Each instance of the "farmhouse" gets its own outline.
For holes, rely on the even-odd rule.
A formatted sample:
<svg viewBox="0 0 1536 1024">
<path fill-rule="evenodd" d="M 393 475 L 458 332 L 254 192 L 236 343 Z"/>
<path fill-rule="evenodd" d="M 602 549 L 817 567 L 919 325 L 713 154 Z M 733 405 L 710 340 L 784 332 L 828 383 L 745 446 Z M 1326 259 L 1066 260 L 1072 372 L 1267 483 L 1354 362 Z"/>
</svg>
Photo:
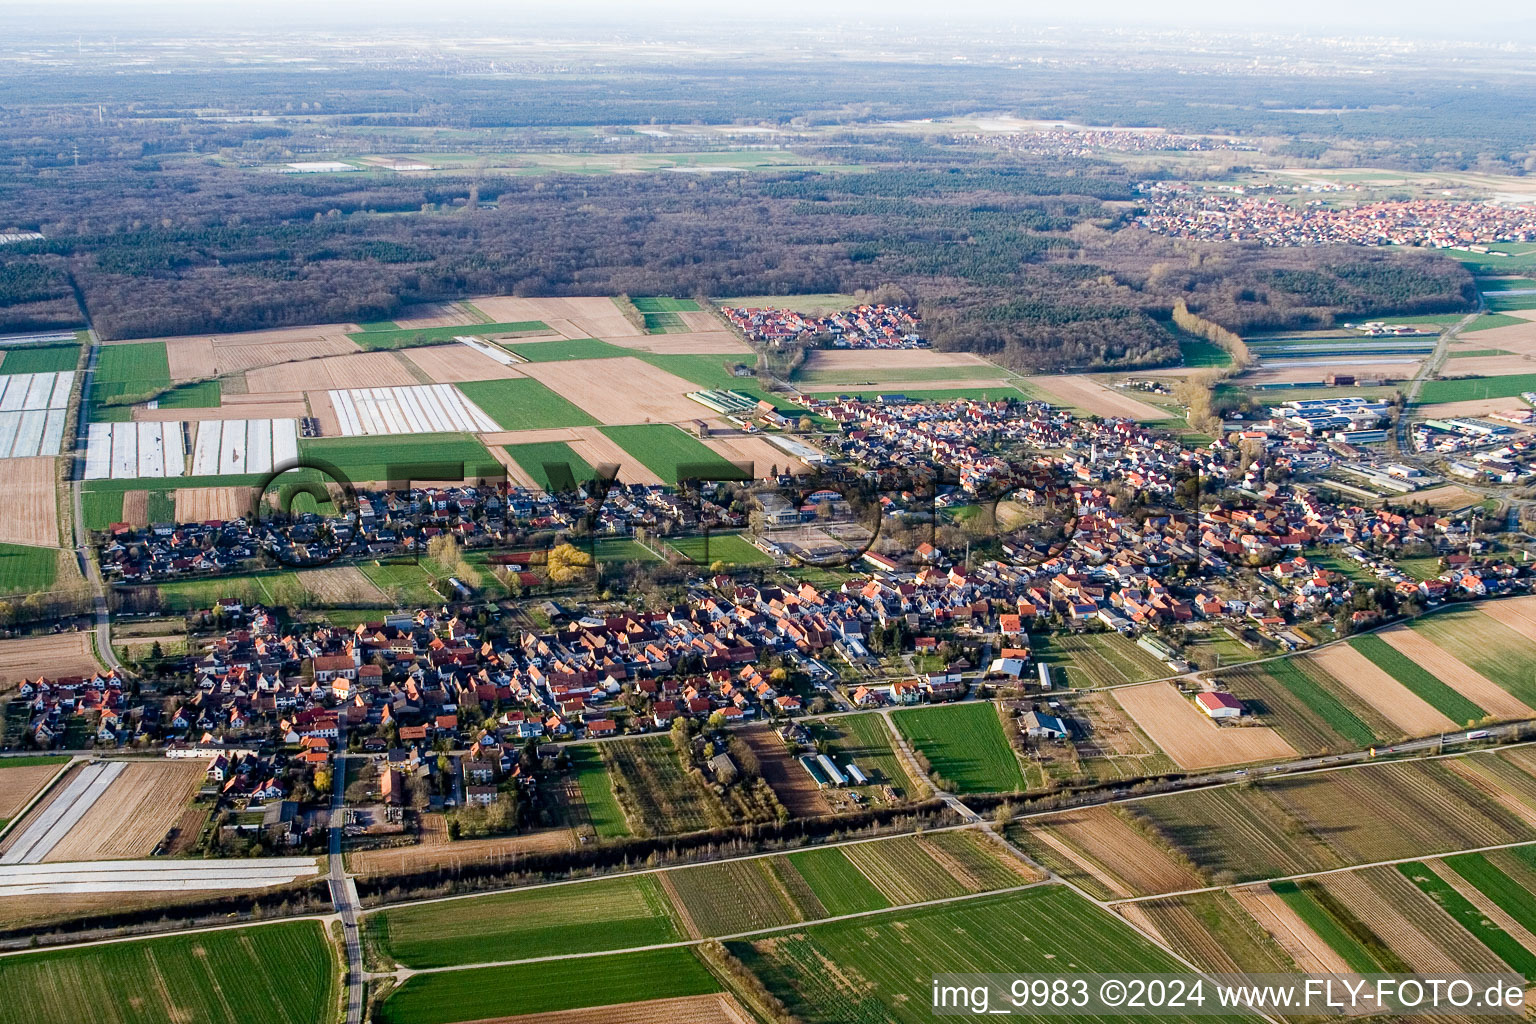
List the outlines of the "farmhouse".
<svg viewBox="0 0 1536 1024">
<path fill-rule="evenodd" d="M 1199 693 L 1196 698 L 1196 702 L 1202 711 L 1213 719 L 1235 719 L 1242 715 L 1244 708 L 1242 702 L 1229 693 L 1217 691 Z"/>
<path fill-rule="evenodd" d="M 1030 710 L 1019 717 L 1020 728 L 1029 738 L 1066 739 L 1071 735 L 1064 721 L 1056 716 Z"/>
</svg>

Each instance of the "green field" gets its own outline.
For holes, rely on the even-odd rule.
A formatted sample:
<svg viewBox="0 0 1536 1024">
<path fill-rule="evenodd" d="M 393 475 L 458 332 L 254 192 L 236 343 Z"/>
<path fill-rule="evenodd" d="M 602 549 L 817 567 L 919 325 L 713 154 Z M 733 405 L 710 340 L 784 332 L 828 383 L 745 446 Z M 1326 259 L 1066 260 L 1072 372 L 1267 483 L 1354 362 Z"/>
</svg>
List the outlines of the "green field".
<svg viewBox="0 0 1536 1024">
<path fill-rule="evenodd" d="M 1476 907 L 1447 881 L 1423 863 L 1410 862 L 1397 865 L 1398 870 L 1504 962 L 1525 976 L 1527 982 L 1536 981 L 1536 955 L 1524 948 L 1518 940 L 1491 921 Z"/>
<path fill-rule="evenodd" d="M 728 949 L 754 971 L 795 1017 L 810 1024 L 897 1022 L 901 1024 L 924 1024 L 933 1020 L 931 976 L 941 973 L 1080 972 L 1105 971 L 1150 972 L 1180 970 L 1178 963 L 1113 916 L 1058 885 L 1005 895 L 820 925 L 754 942 L 731 942 Z M 1185 1019 L 1169 1014 L 1163 1020 Z"/>
<path fill-rule="evenodd" d="M 997 710 L 991 703 L 969 703 L 926 709 L 897 711 L 890 716 L 900 731 L 929 761 L 933 770 L 962 793 L 1003 792 L 1023 790 L 1024 781 L 1017 757 L 1004 734 Z"/>
<path fill-rule="evenodd" d="M 127 421 L 131 415 L 128 405 L 103 406 L 107 400 L 133 395 L 148 395 L 169 388 L 172 384 L 165 345 L 162 341 L 107 345 L 101 347 L 89 397 L 93 419 L 100 421 Z"/>
<path fill-rule="evenodd" d="M 884 909 L 891 906 L 890 902 L 847 857 L 840 848 L 803 850 L 787 856 L 788 861 L 811 888 L 830 916 L 835 916 Z"/>
<path fill-rule="evenodd" d="M 1290 882 L 1273 882 L 1270 887 L 1320 938 L 1342 958 L 1353 972 L 1371 973 L 1383 970 L 1383 966 L 1365 944 L 1375 938 L 1368 928 L 1332 900 L 1315 884 Z"/>
<path fill-rule="evenodd" d="M 390 908 L 364 918 L 366 935 L 383 956 L 415 969 L 481 963 L 496 960 L 620 949 L 676 941 L 683 937 L 668 898 L 653 875 L 636 875 Z"/>
<path fill-rule="evenodd" d="M 56 579 L 60 552 L 56 549 L 7 544 L 0 544 L 0 593 L 8 594 L 23 593 L 38 593 L 51 589 Z"/>
<path fill-rule="evenodd" d="M 1476 282 L 1479 289 L 1483 294 L 1520 290 L 1536 290 L 1536 280 L 1529 277 L 1508 277 L 1506 278 L 1482 278 Z"/>
<path fill-rule="evenodd" d="M 1301 717 L 1312 721 L 1289 728 L 1288 716 L 1279 712 L 1272 701 L 1266 701 L 1266 707 L 1277 720 L 1273 722 L 1294 745 L 1300 737 L 1315 733 L 1315 739 L 1300 746 L 1299 750 L 1363 749 L 1382 739 L 1370 725 L 1342 701 L 1337 693 L 1313 676 L 1322 670 L 1293 658 L 1266 662 L 1239 676 L 1222 676 L 1230 685 L 1252 673 L 1266 677 L 1302 706 Z M 1246 696 L 1251 690 L 1247 685 L 1233 685 L 1234 691 Z M 1263 688 L 1262 695 L 1271 692 Z"/>
<path fill-rule="evenodd" d="M 534 342 L 506 346 L 517 355 L 531 363 L 617 358 L 637 355 L 635 351 L 597 339 L 588 338 L 573 340 L 564 339 Z"/>
<path fill-rule="evenodd" d="M 1461 331 L 1461 335 L 1502 327 L 1515 326 L 1531 322 L 1521 318 L 1499 313 L 1483 314 Z"/>
<path fill-rule="evenodd" d="M 296 574 L 289 572 L 280 572 L 256 575 L 228 576 L 204 579 L 174 580 L 153 585 L 166 612 L 182 613 L 210 609 L 222 597 L 236 597 L 246 604 L 259 603 L 270 605 L 284 604 L 286 594 L 296 595 L 304 590 Z"/>
<path fill-rule="evenodd" d="M 1536 390 L 1536 373 L 1528 373 L 1489 377 L 1475 377 L 1427 381 L 1422 385 L 1417 401 L 1418 405 L 1427 405 L 1483 399 L 1498 399 L 1515 397 L 1526 391 Z"/>
<path fill-rule="evenodd" d="M 873 783 L 891 786 L 901 798 L 911 799 L 922 795 L 923 786 L 915 784 L 904 761 L 893 749 L 891 734 L 883 716 L 872 714 L 855 714 L 824 719 L 813 725 L 813 733 L 818 741 L 825 739 L 837 755 L 856 764 Z"/>
<path fill-rule="evenodd" d="M 995 401 L 1010 399 L 1021 401 L 1046 400 L 1024 382 L 1020 380 L 1017 384 L 947 389 L 912 389 L 897 387 L 841 390 L 817 395 L 823 398 L 845 396 L 864 401 L 872 401 L 883 395 L 898 394 L 915 401 L 943 402 L 960 400 Z"/>
<path fill-rule="evenodd" d="M 582 797 L 586 817 L 598 836 L 615 837 L 629 835 L 629 828 L 622 810 L 614 795 L 610 778 L 597 749 L 592 746 L 572 746 L 567 749 Z"/>
<path fill-rule="evenodd" d="M 579 408 L 538 381 L 531 378 L 464 382 L 454 385 L 505 430 L 523 430 L 596 425 L 597 421 Z"/>
<path fill-rule="evenodd" d="M 772 565 L 774 560 L 737 534 L 712 534 L 706 538 L 699 536 L 668 539 L 667 544 L 697 564 L 708 567 L 720 560 L 728 565 L 746 567 Z"/>
<path fill-rule="evenodd" d="M 1505 350 L 1495 349 L 1471 349 L 1473 350 L 1450 351 L 1446 357 L 1451 359 L 1490 357 L 1512 354 Z"/>
<path fill-rule="evenodd" d="M 639 297 L 630 300 L 635 309 L 641 313 L 647 334 L 686 333 L 689 329 L 684 321 L 677 314 L 681 312 L 696 312 L 701 309 L 696 301 L 689 299 L 680 299 L 665 297 Z"/>
<path fill-rule="evenodd" d="M 1444 863 L 1527 929 L 1536 929 L 1536 894 L 1493 864 L 1482 854 L 1463 854 L 1445 858 Z"/>
<path fill-rule="evenodd" d="M 3 358 L 0 362 L 0 374 L 11 375 L 29 373 L 62 372 L 76 370 L 81 346 L 73 344 L 59 345 L 23 346 L 3 349 Z"/>
<path fill-rule="evenodd" d="M 29 755 L 31 756 L 9 757 L 0 760 L 0 771 L 9 768 L 32 767 L 46 765 L 64 764 L 72 759 L 67 755 Z"/>
<path fill-rule="evenodd" d="M 683 312 L 698 312 L 701 308 L 696 300 L 668 297 L 655 296 L 651 297 L 636 297 L 631 299 L 631 303 L 642 313 Z"/>
<path fill-rule="evenodd" d="M 853 295 L 841 293 L 817 293 L 800 295 L 761 295 L 712 299 L 720 306 L 730 308 L 787 309 L 807 315 L 826 315 L 851 309 L 858 303 Z"/>
<path fill-rule="evenodd" d="M 387 481 L 402 474 L 414 480 L 457 479 L 458 465 L 462 462 L 464 477 L 503 477 L 506 471 L 485 448 L 469 434 L 445 434 L 299 439 L 300 456 L 308 460 L 322 460 L 333 465 L 352 482 Z"/>
<path fill-rule="evenodd" d="M 1371 634 L 1351 638 L 1348 644 L 1455 723 L 1473 724 L 1487 716 L 1487 712 L 1433 675 L 1377 635 Z"/>
<path fill-rule="evenodd" d="M 110 487 L 102 488 L 88 482 L 82 487 L 81 496 L 83 517 L 86 528 L 90 530 L 105 530 L 113 524 L 122 521 L 123 497 L 124 489 Z"/>
<path fill-rule="evenodd" d="M 386 350 L 455 343 L 454 338 L 461 335 L 479 337 L 538 334 L 550 331 L 546 324 L 540 321 L 487 323 L 470 326 L 459 325 L 431 328 L 409 329 L 389 328 L 377 330 L 367 329 L 378 325 L 364 325 L 365 331 L 346 336 L 365 350 Z"/>
<path fill-rule="evenodd" d="M 1232 357 L 1227 351 L 1217 344 L 1198 338 L 1180 337 L 1178 343 L 1183 365 L 1187 367 L 1226 367 L 1232 365 Z"/>
<path fill-rule="evenodd" d="M 444 597 L 433 587 L 434 577 L 420 564 L 408 561 L 394 563 L 364 563 L 357 566 L 365 577 L 398 604 L 416 606 L 438 604 Z"/>
<path fill-rule="evenodd" d="M 654 999 L 705 994 L 721 990 L 720 984 L 689 948 L 673 948 L 584 958 L 567 967 L 549 963 L 530 963 L 414 976 L 386 1000 L 375 1020 L 382 1024 L 442 1024 Z M 526 955 L 538 956 L 538 949 L 528 949 Z"/>
<path fill-rule="evenodd" d="M 668 484 L 675 485 L 682 476 L 705 478 L 715 475 L 725 479 L 735 479 L 738 473 L 732 464 L 679 428 L 670 424 L 644 424 L 629 426 L 607 426 L 600 428 L 604 434 Z"/>
<path fill-rule="evenodd" d="M 319 922 L 303 921 L 91 946 L 0 958 L 0 984 L 7 996 L 0 1004 L 0 1024 L 163 1024 L 167 1021 L 214 1022 L 221 1024 L 313 1024 L 336 1016 L 339 965 Z"/>
<path fill-rule="evenodd" d="M 1528 705 L 1536 706 L 1536 646 L 1516 631 L 1471 607 L 1460 607 L 1414 620 L 1409 627 L 1423 633 L 1448 652 Z"/>
<path fill-rule="evenodd" d="M 874 380 L 888 383 L 907 382 L 920 384 L 925 381 L 973 380 L 997 381 L 1011 376 L 1012 372 L 998 366 L 964 365 L 915 368 L 886 369 L 879 366 L 880 354 L 875 352 L 871 354 L 871 365 L 868 369 L 834 370 L 801 369 L 794 374 L 795 383 L 810 385 L 835 385 L 839 384 L 858 385 Z"/>
<path fill-rule="evenodd" d="M 222 389 L 219 381 L 204 381 L 176 386 L 160 395 L 156 400 L 161 408 L 189 409 L 194 408 L 218 408 L 222 401 Z"/>
<path fill-rule="evenodd" d="M 588 464 L 565 442 L 538 442 L 503 446 L 517 464 L 545 490 L 559 490 L 571 485 L 579 486 L 595 478 L 595 469 Z M 554 470 L 553 477 L 546 465 Z M 564 476 L 567 470 L 570 477 Z"/>
<path fill-rule="evenodd" d="M 1500 242 L 1495 250 L 1489 253 L 1477 253 L 1447 249 L 1437 250 L 1440 254 L 1459 261 L 1475 275 L 1507 275 L 1526 274 L 1536 270 L 1536 247 L 1530 243 Z"/>
<path fill-rule="evenodd" d="M 597 560 L 605 562 L 656 562 L 661 560 L 655 553 L 632 540 L 620 537 L 604 537 L 596 540 L 593 553 Z"/>
<path fill-rule="evenodd" d="M 1519 310 L 1520 311 L 1536 309 L 1536 295 L 1509 295 L 1496 293 L 1490 294 L 1484 293 L 1484 302 L 1488 309 L 1494 313 L 1502 313 Z"/>
</svg>

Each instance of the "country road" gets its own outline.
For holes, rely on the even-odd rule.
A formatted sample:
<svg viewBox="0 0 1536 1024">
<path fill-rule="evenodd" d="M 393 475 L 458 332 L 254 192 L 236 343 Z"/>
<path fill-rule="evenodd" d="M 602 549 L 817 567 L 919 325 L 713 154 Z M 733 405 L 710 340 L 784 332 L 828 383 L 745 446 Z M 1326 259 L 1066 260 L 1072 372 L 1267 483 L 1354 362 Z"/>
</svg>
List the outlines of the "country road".
<svg viewBox="0 0 1536 1024">
<path fill-rule="evenodd" d="M 90 392 L 99 359 L 100 343 L 92 327 L 89 331 L 89 354 L 82 382 L 74 445 L 75 456 L 70 462 L 70 483 L 75 551 L 81 574 L 92 589 L 95 620 L 95 643 L 98 658 L 106 668 L 124 673 L 124 669 L 116 656 L 111 643 L 111 615 L 106 598 L 106 589 L 91 548 L 90 537 L 84 521 L 83 506 L 83 460 L 77 456 L 87 448 Z"/>
<path fill-rule="evenodd" d="M 346 772 L 345 763 L 349 756 L 344 752 L 345 738 L 343 734 L 338 739 L 338 754 L 333 765 L 332 796 L 329 820 L 329 863 L 328 884 L 336 912 L 342 925 L 347 968 L 347 1001 L 346 1024 L 361 1024 L 363 1010 L 364 974 L 358 924 L 359 903 L 355 883 L 346 871 L 342 847 L 344 829 Z"/>
</svg>

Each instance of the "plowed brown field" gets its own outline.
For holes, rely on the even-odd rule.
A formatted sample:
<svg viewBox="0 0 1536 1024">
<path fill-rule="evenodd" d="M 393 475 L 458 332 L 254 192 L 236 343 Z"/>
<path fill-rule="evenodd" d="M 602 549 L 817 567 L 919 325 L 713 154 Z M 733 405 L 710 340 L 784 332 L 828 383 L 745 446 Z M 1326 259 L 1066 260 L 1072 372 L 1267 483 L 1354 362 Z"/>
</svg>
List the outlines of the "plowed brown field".
<svg viewBox="0 0 1536 1024">
<path fill-rule="evenodd" d="M 1267 727 L 1219 727 L 1166 681 L 1113 689 L 1114 697 L 1142 730 L 1182 768 L 1199 769 L 1295 756 L 1295 751 L 1277 732 Z"/>
<path fill-rule="evenodd" d="M 518 366 L 525 375 L 536 379 L 604 424 L 638 424 L 648 422 L 684 422 L 705 417 L 705 409 L 683 396 L 699 387 L 635 357 L 529 363 Z"/>
<path fill-rule="evenodd" d="M 180 819 L 183 810 L 205 780 L 207 765 L 199 761 L 173 761 L 162 759 L 151 762 L 131 762 L 43 860 L 47 862 L 134 858 L 148 855 Z"/>
<path fill-rule="evenodd" d="M 468 346 L 456 344 L 404 350 L 404 356 L 429 375 L 434 382 L 445 383 L 505 379 L 523 376 L 516 368 L 501 364 Z"/>
<path fill-rule="evenodd" d="M 0 686 L 6 687 L 19 684 L 23 679 L 35 679 L 44 675 L 51 679 L 63 676 L 90 676 L 101 668 L 92 653 L 91 634 L 84 632 L 67 632 L 45 636 L 0 640 Z"/>
<path fill-rule="evenodd" d="M 1336 643 L 1311 656 L 1318 665 L 1407 736 L 1420 736 L 1442 731 L 1453 731 L 1459 726 L 1348 644 Z"/>
<path fill-rule="evenodd" d="M 1438 646 L 1422 634 L 1404 627 L 1393 627 L 1379 633 L 1382 639 L 1436 677 L 1462 694 L 1492 715 L 1501 718 L 1528 718 L 1536 714 L 1530 707 Z"/>
<path fill-rule="evenodd" d="M 663 1024 L 753 1024 L 754 1018 L 747 1013 L 731 995 L 721 993 L 696 996 L 653 1000 L 580 1009 L 548 1012 L 479 1020 L 465 1024 Z"/>
<path fill-rule="evenodd" d="M 0 489 L 0 542 L 36 546 L 53 547 L 59 544 L 56 484 L 57 460 L 52 457 L 5 459 L 3 466 L 4 487 Z"/>
</svg>

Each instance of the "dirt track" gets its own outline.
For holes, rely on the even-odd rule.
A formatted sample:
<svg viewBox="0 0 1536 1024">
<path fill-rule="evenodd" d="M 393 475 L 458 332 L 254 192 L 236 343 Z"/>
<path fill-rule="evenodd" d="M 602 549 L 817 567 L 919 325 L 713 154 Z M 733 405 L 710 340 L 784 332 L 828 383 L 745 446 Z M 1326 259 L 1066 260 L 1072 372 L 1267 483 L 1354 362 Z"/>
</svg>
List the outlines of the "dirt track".
<svg viewBox="0 0 1536 1024">
<path fill-rule="evenodd" d="M 1160 682 L 1113 689 L 1114 697 L 1149 738 L 1183 768 L 1202 769 L 1296 756 L 1296 752 L 1278 733 L 1267 727 L 1219 727 L 1169 683 Z"/>
<path fill-rule="evenodd" d="M 0 494 L 0 542 L 36 546 L 55 547 L 59 545 L 57 508 L 55 492 L 57 461 L 54 457 L 5 459 L 3 473 L 5 486 Z"/>
</svg>

